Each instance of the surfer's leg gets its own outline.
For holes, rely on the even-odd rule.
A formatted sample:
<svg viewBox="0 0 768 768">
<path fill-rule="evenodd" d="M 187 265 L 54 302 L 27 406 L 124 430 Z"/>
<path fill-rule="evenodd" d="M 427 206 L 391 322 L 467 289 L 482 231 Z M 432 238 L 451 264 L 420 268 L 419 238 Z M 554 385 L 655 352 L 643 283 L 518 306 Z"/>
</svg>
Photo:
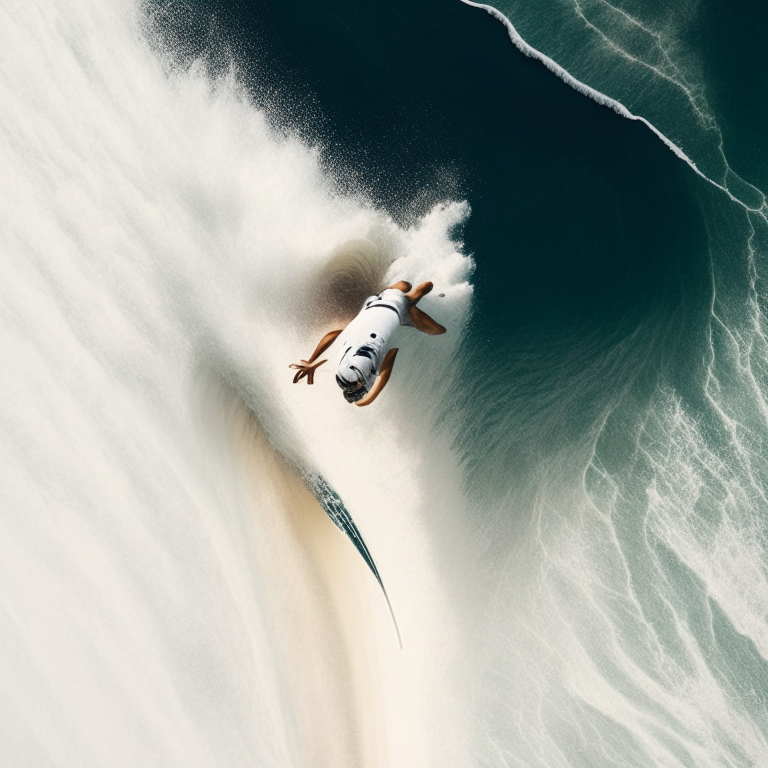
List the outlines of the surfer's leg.
<svg viewBox="0 0 768 768">
<path fill-rule="evenodd" d="M 419 300 L 433 289 L 433 282 L 428 281 L 421 284 L 411 291 L 409 285 L 409 292 L 406 292 L 406 296 L 413 305 L 417 304 Z"/>
<path fill-rule="evenodd" d="M 389 289 L 394 289 L 399 290 L 406 295 L 411 290 L 412 286 L 408 281 L 401 280 L 390 286 L 389 285 Z"/>
<path fill-rule="evenodd" d="M 414 305 L 409 306 L 409 315 L 412 325 L 418 330 L 431 335 L 439 335 L 445 333 L 446 329 L 432 318 Z"/>
</svg>

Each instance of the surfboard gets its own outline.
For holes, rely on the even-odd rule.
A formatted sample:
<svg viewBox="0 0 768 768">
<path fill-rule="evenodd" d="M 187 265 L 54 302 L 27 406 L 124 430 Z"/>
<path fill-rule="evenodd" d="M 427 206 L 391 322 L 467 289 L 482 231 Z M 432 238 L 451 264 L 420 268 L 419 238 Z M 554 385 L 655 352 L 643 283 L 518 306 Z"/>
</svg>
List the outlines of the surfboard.
<svg viewBox="0 0 768 768">
<path fill-rule="evenodd" d="M 304 470 L 302 473 L 307 486 L 326 513 L 334 523 L 348 538 L 355 547 L 369 568 L 379 584 L 388 606 L 394 625 L 400 647 L 402 649 L 402 640 L 396 618 L 390 601 L 382 580 L 372 556 L 350 514 L 339 495 L 321 475 Z"/>
</svg>

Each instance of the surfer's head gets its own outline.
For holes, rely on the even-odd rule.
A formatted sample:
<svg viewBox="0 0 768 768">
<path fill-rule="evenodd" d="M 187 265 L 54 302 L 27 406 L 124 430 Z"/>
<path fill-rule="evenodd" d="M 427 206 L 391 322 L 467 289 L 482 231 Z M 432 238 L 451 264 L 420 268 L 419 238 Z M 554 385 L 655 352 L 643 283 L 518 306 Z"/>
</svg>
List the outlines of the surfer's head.
<svg viewBox="0 0 768 768">
<path fill-rule="evenodd" d="M 360 381 L 356 382 L 350 386 L 347 386 L 337 375 L 337 382 L 342 389 L 342 392 L 348 403 L 355 403 L 367 394 L 367 390 Z"/>
<path fill-rule="evenodd" d="M 367 394 L 376 376 L 376 368 L 374 358 L 374 350 L 367 347 L 362 347 L 356 351 L 348 350 L 340 362 L 336 377 L 336 382 L 343 391 L 345 399 L 351 403 L 355 403 Z"/>
</svg>

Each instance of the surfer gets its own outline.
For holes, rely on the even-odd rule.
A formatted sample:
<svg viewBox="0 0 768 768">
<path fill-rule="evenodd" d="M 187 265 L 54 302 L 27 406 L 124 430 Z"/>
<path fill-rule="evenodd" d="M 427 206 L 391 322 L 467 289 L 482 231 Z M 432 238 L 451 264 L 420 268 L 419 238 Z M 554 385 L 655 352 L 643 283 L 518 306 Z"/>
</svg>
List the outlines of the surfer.
<svg viewBox="0 0 768 768">
<path fill-rule="evenodd" d="M 410 326 L 430 335 L 441 335 L 447 330 L 415 305 L 433 289 L 433 282 L 425 282 L 414 288 L 406 281 L 399 281 L 376 296 L 372 296 L 367 299 L 358 315 L 344 329 L 329 332 L 320 341 L 310 358 L 288 367 L 297 370 L 292 383 L 297 383 L 306 376 L 308 385 L 314 384 L 314 372 L 326 359 L 315 362 L 340 335 L 342 352 L 338 367 L 336 380 L 347 401 L 361 407 L 372 403 L 384 388 L 390 377 L 398 349 L 390 347 L 391 338 L 399 326 Z"/>
</svg>

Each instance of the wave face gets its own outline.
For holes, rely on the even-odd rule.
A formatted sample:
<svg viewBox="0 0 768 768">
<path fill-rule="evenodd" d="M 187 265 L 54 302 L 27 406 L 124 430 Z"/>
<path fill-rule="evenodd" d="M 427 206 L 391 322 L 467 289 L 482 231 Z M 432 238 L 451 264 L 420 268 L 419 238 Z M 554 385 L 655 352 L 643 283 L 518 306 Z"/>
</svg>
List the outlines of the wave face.
<svg viewBox="0 0 768 768">
<path fill-rule="evenodd" d="M 463 749 L 447 671 L 454 643 L 444 590 L 432 574 L 420 520 L 427 490 L 418 432 L 435 417 L 432 403 L 451 382 L 449 364 L 469 309 L 471 262 L 450 235 L 467 215 L 465 204 L 440 205 L 405 228 L 359 196 L 341 193 L 332 172 L 322 169 L 316 152 L 286 133 L 275 133 L 232 78 L 176 69 L 146 42 L 143 10 L 128 4 L 82 0 L 66 7 L 30 2 L 3 9 L 0 42 L 3 280 L 2 489 L 2 715 L 0 760 L 4 765 L 227 766 L 462 764 Z M 349 297 L 328 308 L 318 299 L 334 280 L 345 285 L 356 269 L 371 279 L 433 279 L 438 289 L 424 304 L 452 329 L 441 339 L 418 338 L 401 353 L 390 399 L 365 412 L 347 406 L 328 366 L 313 386 L 292 387 L 288 364 L 306 355 Z M 375 556 L 405 639 L 402 654 L 379 587 L 352 546 L 326 517 L 300 478 L 302 467 L 321 475 L 340 493 Z M 448 494 L 458 472 L 449 452 L 436 465 Z M 404 380 L 419 390 L 402 410 Z"/>
</svg>

